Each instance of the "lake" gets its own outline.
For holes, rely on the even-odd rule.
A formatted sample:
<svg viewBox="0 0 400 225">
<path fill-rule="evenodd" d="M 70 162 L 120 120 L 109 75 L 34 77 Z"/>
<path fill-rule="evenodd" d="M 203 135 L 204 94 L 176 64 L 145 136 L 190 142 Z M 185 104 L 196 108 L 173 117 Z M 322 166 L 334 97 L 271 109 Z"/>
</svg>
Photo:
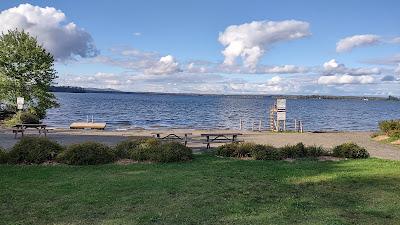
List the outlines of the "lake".
<svg viewBox="0 0 400 225">
<path fill-rule="evenodd" d="M 234 96 L 198 95 L 151 94 L 101 93 L 55 93 L 60 104 L 59 108 L 49 110 L 44 122 L 54 127 L 69 127 L 70 123 L 77 121 L 85 121 L 93 117 L 95 122 L 107 122 L 107 129 L 130 129 L 143 128 L 147 129 L 166 128 L 223 129 L 239 129 L 239 120 L 243 119 L 243 124 L 246 129 L 251 129 L 253 121 L 257 126 L 261 119 L 263 129 L 268 129 L 268 110 L 276 99 L 266 96 Z M 374 100 L 367 101 L 359 100 L 301 99 L 287 99 L 287 124 L 289 129 L 294 127 L 294 119 L 301 120 L 306 131 L 355 131 L 376 130 L 379 121 L 389 119 L 400 119 L 400 101 Z"/>
</svg>

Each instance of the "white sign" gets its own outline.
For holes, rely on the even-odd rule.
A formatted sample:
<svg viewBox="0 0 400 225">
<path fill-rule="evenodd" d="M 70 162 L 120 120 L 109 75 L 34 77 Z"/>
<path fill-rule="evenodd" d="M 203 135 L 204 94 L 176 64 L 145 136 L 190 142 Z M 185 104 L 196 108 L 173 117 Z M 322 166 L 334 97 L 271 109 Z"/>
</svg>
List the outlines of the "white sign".
<svg viewBox="0 0 400 225">
<path fill-rule="evenodd" d="M 17 97 L 17 108 L 20 110 L 24 109 L 23 108 L 24 102 L 24 98 L 22 97 Z"/>
<path fill-rule="evenodd" d="M 280 110 L 286 110 L 286 99 L 277 99 L 277 109 Z"/>
<path fill-rule="evenodd" d="M 284 111 L 282 112 L 278 111 L 277 114 L 277 120 L 280 121 L 286 120 L 286 112 Z"/>
</svg>

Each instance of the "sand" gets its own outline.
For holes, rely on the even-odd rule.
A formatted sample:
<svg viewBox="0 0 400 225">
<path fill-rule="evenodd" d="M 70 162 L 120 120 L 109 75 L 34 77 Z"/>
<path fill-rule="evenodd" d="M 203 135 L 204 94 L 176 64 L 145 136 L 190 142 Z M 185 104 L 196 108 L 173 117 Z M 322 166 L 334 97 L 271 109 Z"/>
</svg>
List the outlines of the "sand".
<svg viewBox="0 0 400 225">
<path fill-rule="evenodd" d="M 151 130 L 110 131 L 82 130 L 74 130 L 56 129 L 49 132 L 48 137 L 64 145 L 89 141 L 94 141 L 104 143 L 110 145 L 114 145 L 121 141 L 130 137 L 145 136 L 151 136 L 155 132 L 162 132 L 163 134 L 174 133 L 178 134 L 187 133 L 191 133 L 195 142 L 187 145 L 197 151 L 203 151 L 205 146 L 200 140 L 200 134 L 205 133 L 222 133 L 239 132 L 244 134 L 240 138 L 247 142 L 252 142 L 262 144 L 270 144 L 277 147 L 302 142 L 307 145 L 314 145 L 321 146 L 328 148 L 347 142 L 353 142 L 367 149 L 373 157 L 396 160 L 400 160 L 400 147 L 386 143 L 376 141 L 371 138 L 372 132 L 343 132 L 321 133 L 274 133 L 265 131 L 261 132 L 230 130 L 203 130 L 181 129 Z M 11 131 L 6 129 L 0 129 L 0 145 L 4 148 L 9 148 L 14 145 L 17 141 Z M 39 136 L 35 130 L 30 130 L 27 135 L 30 136 Z"/>
</svg>

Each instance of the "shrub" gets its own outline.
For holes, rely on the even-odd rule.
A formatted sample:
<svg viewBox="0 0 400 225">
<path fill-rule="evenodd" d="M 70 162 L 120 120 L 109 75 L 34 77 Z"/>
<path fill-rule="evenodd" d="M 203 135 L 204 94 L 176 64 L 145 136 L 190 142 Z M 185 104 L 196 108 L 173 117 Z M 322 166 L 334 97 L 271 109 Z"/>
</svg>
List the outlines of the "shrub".
<svg viewBox="0 0 400 225">
<path fill-rule="evenodd" d="M 257 160 L 280 160 L 281 158 L 281 154 L 279 150 L 279 149 L 269 145 L 262 145 L 259 144 L 255 145 L 251 153 L 252 157 Z"/>
<path fill-rule="evenodd" d="M 380 130 L 388 135 L 395 131 L 400 131 L 400 120 L 385 120 L 387 121 L 383 121 L 379 122 L 379 126 Z"/>
<path fill-rule="evenodd" d="M 8 154 L 5 150 L 0 147 L 0 164 L 4 164 L 8 162 Z"/>
<path fill-rule="evenodd" d="M 157 162 L 173 162 L 186 161 L 192 159 L 192 150 L 184 145 L 180 143 L 176 142 L 169 142 L 162 145 L 162 149 L 161 156 L 158 160 Z"/>
<path fill-rule="evenodd" d="M 71 145 L 63 152 L 56 158 L 61 162 L 72 165 L 89 165 L 104 164 L 108 163 L 113 162 L 115 157 L 114 153 L 111 148 L 106 145 L 100 143 L 90 142 L 85 142 L 87 143 L 75 144 Z"/>
<path fill-rule="evenodd" d="M 55 142 L 43 137 L 23 137 L 20 141 L 16 143 L 8 154 L 10 164 L 11 163 L 29 163 L 38 164 L 42 163 L 46 161 L 52 160 L 63 150 L 62 146 Z"/>
<path fill-rule="evenodd" d="M 163 162 L 173 162 L 186 161 L 192 159 L 192 150 L 182 144 L 177 142 L 173 142 L 163 143 L 157 139 L 151 138 L 152 139 L 141 140 L 139 144 L 135 148 L 130 151 L 130 158 L 134 160 L 140 161 Z"/>
<path fill-rule="evenodd" d="M 306 151 L 306 149 L 303 143 L 299 143 L 295 145 L 287 145 L 281 148 L 280 147 L 281 156 L 284 158 L 300 158 L 305 157 L 307 156 Z"/>
<path fill-rule="evenodd" d="M 26 124 L 36 124 L 40 123 L 39 117 L 29 112 L 17 112 L 17 113 L 12 116 L 12 117 L 5 120 L 4 122 L 6 126 L 11 127 L 17 124 L 25 123 Z"/>
<path fill-rule="evenodd" d="M 20 116 L 20 119 L 22 123 L 29 124 L 39 124 L 40 122 L 40 121 L 39 117 L 29 112 L 22 112 Z"/>
<path fill-rule="evenodd" d="M 355 159 L 360 158 L 367 158 L 369 157 L 369 153 L 365 150 L 367 149 L 361 147 L 354 143 L 344 143 L 333 148 L 333 152 L 332 155 L 338 157 L 351 158 Z"/>
<path fill-rule="evenodd" d="M 117 144 L 115 148 L 114 149 L 115 157 L 118 159 L 125 159 L 130 158 L 131 152 L 134 151 L 137 146 L 146 141 L 146 139 L 142 138 L 138 139 L 131 139 L 123 141 Z"/>
<path fill-rule="evenodd" d="M 234 157 L 235 155 L 236 150 L 238 147 L 238 143 L 228 143 L 230 144 L 225 144 L 220 146 L 216 148 L 216 150 L 215 154 L 219 156 L 228 157 Z"/>
<path fill-rule="evenodd" d="M 251 143 L 239 143 L 238 145 L 237 143 L 237 148 L 235 150 L 234 155 L 237 157 L 246 157 L 250 156 L 251 153 L 254 149 L 256 145 L 257 144 Z"/>
<path fill-rule="evenodd" d="M 329 155 L 329 152 L 325 151 L 321 146 L 309 146 L 305 147 L 306 156 L 309 157 L 317 157 L 325 155 Z"/>
</svg>

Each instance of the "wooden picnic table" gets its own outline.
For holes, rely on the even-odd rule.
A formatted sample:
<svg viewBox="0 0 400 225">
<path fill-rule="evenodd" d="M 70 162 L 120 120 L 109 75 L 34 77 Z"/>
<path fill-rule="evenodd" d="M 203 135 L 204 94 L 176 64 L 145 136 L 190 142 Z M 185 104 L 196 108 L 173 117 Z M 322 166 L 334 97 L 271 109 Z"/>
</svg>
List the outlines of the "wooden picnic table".
<svg viewBox="0 0 400 225">
<path fill-rule="evenodd" d="M 22 137 L 24 136 L 24 133 L 26 129 L 31 128 L 37 129 L 39 133 L 40 136 L 43 132 L 46 137 L 48 132 L 46 124 L 15 124 L 17 125 L 13 126 L 13 133 L 15 134 L 15 138 L 17 138 L 17 134 L 20 133 L 21 133 Z"/>
<path fill-rule="evenodd" d="M 189 139 L 188 137 L 193 134 L 191 133 L 181 133 L 183 134 L 177 133 L 169 133 L 159 132 L 155 132 L 151 134 L 154 135 L 157 139 L 169 141 L 180 141 L 184 142 L 185 146 L 186 146 Z"/>
<path fill-rule="evenodd" d="M 240 142 L 237 137 L 240 135 L 244 135 L 241 133 L 205 133 L 200 135 L 203 137 L 206 137 L 206 139 L 204 143 L 207 144 L 207 149 L 209 149 L 211 143 L 227 143 L 232 142 L 232 143 L 236 142 Z"/>
</svg>

